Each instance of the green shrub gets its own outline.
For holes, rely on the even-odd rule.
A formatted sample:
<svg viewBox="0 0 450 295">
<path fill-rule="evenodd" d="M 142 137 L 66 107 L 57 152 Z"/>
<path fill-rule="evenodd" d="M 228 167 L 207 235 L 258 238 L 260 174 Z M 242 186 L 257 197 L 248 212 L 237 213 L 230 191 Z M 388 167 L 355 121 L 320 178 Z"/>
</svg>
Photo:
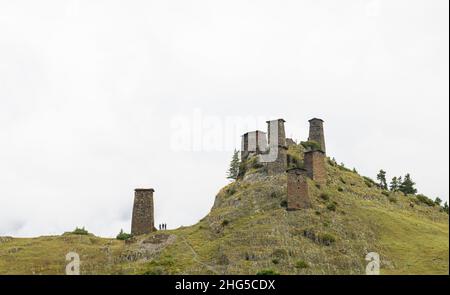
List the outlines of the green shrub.
<svg viewBox="0 0 450 295">
<path fill-rule="evenodd" d="M 346 181 L 341 177 L 340 176 L 340 181 L 344 184 L 346 184 Z"/>
<path fill-rule="evenodd" d="M 331 246 L 334 242 L 335 244 L 336 239 L 332 234 L 326 233 L 319 233 L 317 237 L 317 239 L 319 243 L 327 246 Z"/>
<path fill-rule="evenodd" d="M 320 194 L 320 198 L 326 201 L 330 199 L 329 194 L 325 192 L 324 192 Z"/>
<path fill-rule="evenodd" d="M 288 255 L 287 251 L 283 249 L 275 249 L 272 254 L 272 258 L 273 257 L 277 259 L 285 259 Z"/>
<path fill-rule="evenodd" d="M 392 203 L 397 203 L 397 198 L 396 198 L 392 196 L 391 196 L 387 199 Z"/>
<path fill-rule="evenodd" d="M 234 195 L 237 191 L 235 187 L 233 186 L 229 187 L 226 189 L 226 191 L 227 195 L 230 196 Z"/>
<path fill-rule="evenodd" d="M 330 211 L 336 211 L 336 204 L 334 203 L 330 203 L 327 205 L 327 209 Z"/>
<path fill-rule="evenodd" d="M 332 166 L 336 166 L 337 164 L 335 160 L 333 159 L 327 158 L 328 164 Z"/>
<path fill-rule="evenodd" d="M 311 151 L 321 150 L 321 144 L 315 141 L 304 141 L 300 143 L 305 149 L 306 150 L 313 150 Z"/>
<path fill-rule="evenodd" d="M 421 203 L 425 204 L 431 207 L 434 207 L 435 206 L 435 202 L 429 198 L 424 195 L 420 194 L 418 195 L 416 195 L 416 199 Z"/>
<path fill-rule="evenodd" d="M 280 206 L 284 208 L 287 208 L 288 204 L 286 200 L 284 200 L 280 202 Z"/>
<path fill-rule="evenodd" d="M 276 192 L 272 192 L 270 195 L 271 198 L 277 198 L 277 193 Z"/>
<path fill-rule="evenodd" d="M 279 275 L 279 273 L 271 269 L 264 269 L 256 273 L 256 275 Z"/>
<path fill-rule="evenodd" d="M 381 192 L 384 196 L 389 197 L 390 195 L 391 194 L 387 191 L 383 191 Z"/>
<path fill-rule="evenodd" d="M 119 233 L 116 237 L 117 240 L 127 240 L 133 237 L 131 236 L 133 235 L 124 232 L 122 228 Z"/>
<path fill-rule="evenodd" d="M 87 235 L 90 233 L 84 228 L 86 227 L 79 228 L 77 226 L 75 230 L 71 232 L 72 234 L 81 235 Z"/>
<path fill-rule="evenodd" d="M 298 269 L 304 269 L 309 267 L 309 264 L 303 260 L 300 260 L 295 263 L 295 267 Z"/>
<path fill-rule="evenodd" d="M 279 260 L 277 259 L 272 259 L 272 263 L 275 264 L 279 264 Z"/>
<path fill-rule="evenodd" d="M 344 190 L 342 187 L 338 187 L 338 191 L 341 192 L 345 191 Z"/>
<path fill-rule="evenodd" d="M 222 226 L 224 227 L 228 225 L 229 225 L 230 221 L 226 219 L 222 221 Z"/>
</svg>

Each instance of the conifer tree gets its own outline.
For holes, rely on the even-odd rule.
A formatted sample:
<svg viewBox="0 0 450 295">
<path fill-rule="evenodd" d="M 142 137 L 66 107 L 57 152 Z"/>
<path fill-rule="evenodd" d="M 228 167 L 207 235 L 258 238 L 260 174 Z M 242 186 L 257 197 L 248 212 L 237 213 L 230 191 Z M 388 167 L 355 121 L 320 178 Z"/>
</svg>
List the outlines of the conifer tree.
<svg viewBox="0 0 450 295">
<path fill-rule="evenodd" d="M 381 169 L 377 175 L 377 180 L 379 180 L 379 184 L 382 189 L 387 190 L 388 188 L 386 178 L 386 173 L 385 171 Z"/>
<path fill-rule="evenodd" d="M 239 152 L 236 150 L 234 150 L 234 151 L 230 165 L 227 176 L 228 179 L 236 180 L 238 178 L 239 172 L 239 161 L 240 163 L 239 156 Z"/>
<path fill-rule="evenodd" d="M 399 186 L 398 179 L 398 178 L 394 176 L 391 181 L 390 183 L 390 187 L 389 187 L 391 191 L 395 192 L 398 191 Z"/>
<path fill-rule="evenodd" d="M 399 189 L 402 192 L 406 195 L 407 194 L 413 194 L 413 195 L 417 193 L 417 189 L 413 186 L 415 186 L 415 184 L 412 180 L 410 175 L 409 173 L 405 175 L 405 179 L 401 182 Z"/>
<path fill-rule="evenodd" d="M 438 197 L 437 197 L 434 202 L 435 202 L 436 205 L 441 206 L 442 200 Z"/>
<path fill-rule="evenodd" d="M 443 208 L 443 209 L 448 215 L 449 211 L 449 207 L 447 202 L 445 202 Z"/>
</svg>

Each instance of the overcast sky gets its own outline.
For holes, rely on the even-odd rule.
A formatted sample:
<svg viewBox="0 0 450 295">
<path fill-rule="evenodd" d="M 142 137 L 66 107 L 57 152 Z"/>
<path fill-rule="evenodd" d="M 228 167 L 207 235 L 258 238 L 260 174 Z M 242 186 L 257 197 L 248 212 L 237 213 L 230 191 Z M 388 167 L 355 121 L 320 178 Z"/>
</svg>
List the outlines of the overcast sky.
<svg viewBox="0 0 450 295">
<path fill-rule="evenodd" d="M 129 232 L 134 187 L 154 187 L 156 223 L 165 222 L 172 228 L 195 223 L 209 212 L 217 192 L 227 183 L 226 172 L 234 147 L 240 148 L 240 135 L 252 128 L 265 129 L 265 119 L 285 118 L 287 135 L 305 141 L 308 131 L 308 118 L 317 117 L 324 119 L 328 155 L 365 175 L 375 178 L 378 169 L 385 169 L 389 177 L 411 173 L 420 193 L 448 200 L 449 154 L 449 74 L 448 0 L 324 1 L 233 1 L 111 1 L 44 1 L 0 0 L 0 235 L 27 236 L 58 234 L 82 226 L 100 236 L 115 236 L 121 228 Z M 245 126 L 242 122 L 252 122 L 257 126 Z"/>
</svg>

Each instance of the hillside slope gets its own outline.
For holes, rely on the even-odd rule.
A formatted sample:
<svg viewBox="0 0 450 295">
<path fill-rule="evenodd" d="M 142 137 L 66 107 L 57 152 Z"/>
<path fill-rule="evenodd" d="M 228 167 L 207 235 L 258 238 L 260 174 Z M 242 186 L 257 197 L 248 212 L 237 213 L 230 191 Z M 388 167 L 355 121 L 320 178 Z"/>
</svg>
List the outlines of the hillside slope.
<svg viewBox="0 0 450 295">
<path fill-rule="evenodd" d="M 323 188 L 309 180 L 309 186 L 312 196 L 313 208 L 307 210 L 285 211 L 286 187 L 286 175 L 267 176 L 262 167 L 250 159 L 243 179 L 230 184 L 219 192 L 210 213 L 195 225 L 133 238 L 127 242 L 90 236 L 68 235 L 35 238 L 31 239 L 0 238 L 0 274 L 63 274 L 66 265 L 65 256 L 69 251 L 78 252 L 81 258 L 81 274 L 255 274 L 263 270 L 269 270 L 283 274 L 364 274 L 367 262 L 364 257 L 371 251 L 381 254 L 381 274 L 449 274 L 449 228 L 448 215 L 437 206 L 431 207 L 419 201 L 416 197 L 383 191 L 375 186 L 370 180 L 331 161 L 327 161 L 328 184 Z M 302 149 L 294 149 L 289 152 L 295 157 L 302 158 Z"/>
</svg>

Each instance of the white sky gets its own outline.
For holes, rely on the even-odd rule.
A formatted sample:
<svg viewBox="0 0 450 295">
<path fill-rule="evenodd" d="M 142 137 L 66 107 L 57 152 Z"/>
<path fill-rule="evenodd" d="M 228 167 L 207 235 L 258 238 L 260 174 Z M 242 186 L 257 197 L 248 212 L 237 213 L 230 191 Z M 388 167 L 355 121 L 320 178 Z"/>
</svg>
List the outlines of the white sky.
<svg viewBox="0 0 450 295">
<path fill-rule="evenodd" d="M 374 179 L 378 169 L 384 168 L 390 177 L 410 172 L 421 193 L 448 200 L 449 154 L 449 83 L 448 0 L 322 1 L 210 1 L 60 1 L 16 1 L 0 0 L 0 235 L 31 236 L 61 233 L 82 225 L 99 236 L 115 236 L 122 227 L 129 232 L 134 187 L 155 187 L 156 223 L 166 222 L 170 228 L 193 224 L 209 212 L 217 192 L 227 181 L 225 175 L 233 148 L 240 148 L 239 135 L 249 130 L 243 126 L 231 131 L 226 122 L 245 117 L 258 121 L 259 129 L 265 129 L 264 119 L 286 118 L 287 134 L 303 141 L 307 136 L 309 118 L 318 117 L 324 118 L 328 154 Z M 187 135 L 180 144 L 180 134 Z"/>
</svg>

